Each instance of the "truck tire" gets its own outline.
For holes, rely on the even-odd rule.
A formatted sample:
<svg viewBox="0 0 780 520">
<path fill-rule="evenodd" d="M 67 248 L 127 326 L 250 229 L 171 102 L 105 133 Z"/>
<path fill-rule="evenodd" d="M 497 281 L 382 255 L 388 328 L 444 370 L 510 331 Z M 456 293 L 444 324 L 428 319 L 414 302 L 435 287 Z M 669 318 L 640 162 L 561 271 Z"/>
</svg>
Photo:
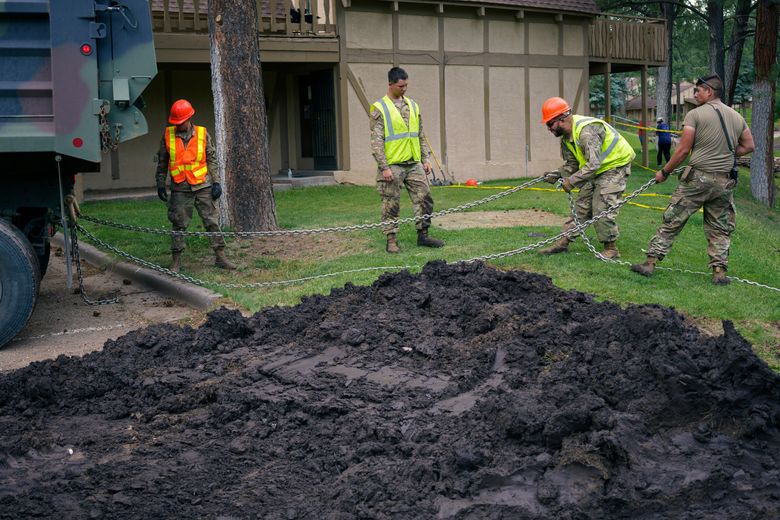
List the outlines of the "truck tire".
<svg viewBox="0 0 780 520">
<path fill-rule="evenodd" d="M 24 235 L 15 226 L 0 218 L 0 347 L 5 345 L 25 326 L 31 315 L 37 300 L 40 282 L 40 270 L 37 258 L 31 245 Z"/>
</svg>

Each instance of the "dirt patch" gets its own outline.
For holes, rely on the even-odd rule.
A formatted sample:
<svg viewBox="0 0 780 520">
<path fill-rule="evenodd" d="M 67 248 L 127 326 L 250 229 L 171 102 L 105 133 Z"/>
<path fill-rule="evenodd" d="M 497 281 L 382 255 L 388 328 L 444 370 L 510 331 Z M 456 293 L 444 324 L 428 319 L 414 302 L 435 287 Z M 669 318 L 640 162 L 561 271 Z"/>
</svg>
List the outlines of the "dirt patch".
<svg viewBox="0 0 780 520">
<path fill-rule="evenodd" d="M 415 277 L 405 272 L 381 276 L 371 287 L 350 286 L 310 298 L 293 308 L 268 308 L 249 318 L 225 309 L 213 312 L 199 329 L 159 324 L 108 342 L 103 352 L 39 363 L 0 378 L 0 517 L 169 517 L 201 518 L 336 519 L 367 518 L 530 518 L 539 519 L 778 518 L 780 507 L 780 378 L 758 359 L 728 321 L 721 336 L 703 335 L 673 310 L 651 305 L 622 308 L 581 293 L 558 289 L 545 277 L 520 271 L 501 272 L 478 264 L 450 266 L 436 261 Z"/>
<path fill-rule="evenodd" d="M 537 209 L 529 209 L 527 210 L 485 211 L 479 211 L 460 213 L 455 213 L 436 218 L 435 223 L 445 229 L 454 230 L 477 227 L 482 228 L 491 228 L 525 226 L 561 226 L 567 218 Z"/>
</svg>

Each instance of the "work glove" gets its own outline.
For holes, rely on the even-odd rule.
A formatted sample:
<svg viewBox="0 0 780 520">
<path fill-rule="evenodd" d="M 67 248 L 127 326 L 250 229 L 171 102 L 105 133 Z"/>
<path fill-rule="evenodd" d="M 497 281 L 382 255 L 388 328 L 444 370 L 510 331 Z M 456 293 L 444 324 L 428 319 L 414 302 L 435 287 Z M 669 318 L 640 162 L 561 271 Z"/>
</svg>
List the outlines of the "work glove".
<svg viewBox="0 0 780 520">
<path fill-rule="evenodd" d="M 159 187 L 157 190 L 158 196 L 161 201 L 166 202 L 168 201 L 168 198 L 167 193 L 165 187 Z"/>
<path fill-rule="evenodd" d="M 562 181 L 562 186 L 563 190 L 567 193 L 569 193 L 573 190 L 574 186 L 570 183 L 568 178 L 563 178 Z"/>
<path fill-rule="evenodd" d="M 560 173 L 556 171 L 552 172 L 545 172 L 543 179 L 546 182 L 552 184 L 556 184 L 561 177 Z"/>
<path fill-rule="evenodd" d="M 72 222 L 76 222 L 78 216 L 80 216 L 80 208 L 75 196 L 73 194 L 65 195 L 64 204 L 67 209 L 69 218 Z"/>
<path fill-rule="evenodd" d="M 213 200 L 215 200 L 219 199 L 222 194 L 222 189 L 220 183 L 214 183 L 212 184 L 211 189 L 211 195 Z"/>
</svg>

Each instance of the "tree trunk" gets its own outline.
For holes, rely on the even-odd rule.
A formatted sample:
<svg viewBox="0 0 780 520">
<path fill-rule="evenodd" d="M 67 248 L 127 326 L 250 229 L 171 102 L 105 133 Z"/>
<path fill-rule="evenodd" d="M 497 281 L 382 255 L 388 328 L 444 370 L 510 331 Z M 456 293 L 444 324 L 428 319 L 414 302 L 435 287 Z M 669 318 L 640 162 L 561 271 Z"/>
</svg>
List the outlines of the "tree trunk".
<svg viewBox="0 0 780 520">
<path fill-rule="evenodd" d="M 656 117 L 663 117 L 665 121 L 670 122 L 671 118 L 672 69 L 671 68 L 673 61 L 673 35 L 674 23 L 677 16 L 678 8 L 677 2 L 660 3 L 661 17 L 665 19 L 667 47 L 666 65 L 658 68 L 657 74 L 658 78 L 656 88 L 656 108 L 657 112 Z"/>
<path fill-rule="evenodd" d="M 778 7 L 772 5 L 772 0 L 759 0 L 758 7 L 754 51 L 755 77 L 753 86 L 752 123 L 752 131 L 755 144 L 755 150 L 751 159 L 751 192 L 756 199 L 769 207 L 774 207 L 776 192 L 773 167 L 773 120 L 774 98 L 776 86 L 773 71 L 777 64 Z"/>
<path fill-rule="evenodd" d="M 722 0 L 707 0 L 707 16 L 710 33 L 709 42 L 709 60 L 711 72 L 717 73 L 721 79 L 725 76 L 724 66 L 724 51 L 723 47 L 724 37 L 724 23 L 723 4 Z"/>
<path fill-rule="evenodd" d="M 220 167 L 224 167 L 223 175 L 224 189 L 220 204 L 222 221 L 237 231 L 270 230 L 277 227 L 269 159 L 266 111 L 259 50 L 257 4 L 254 0 L 209 0 L 208 19 L 211 55 L 212 85 L 214 101 L 216 146 Z"/>
<path fill-rule="evenodd" d="M 748 29 L 748 25 L 751 8 L 751 0 L 737 0 L 734 20 L 731 35 L 724 79 L 725 89 L 723 101 L 730 106 L 734 104 L 734 95 L 738 78 L 745 38 Z"/>
</svg>

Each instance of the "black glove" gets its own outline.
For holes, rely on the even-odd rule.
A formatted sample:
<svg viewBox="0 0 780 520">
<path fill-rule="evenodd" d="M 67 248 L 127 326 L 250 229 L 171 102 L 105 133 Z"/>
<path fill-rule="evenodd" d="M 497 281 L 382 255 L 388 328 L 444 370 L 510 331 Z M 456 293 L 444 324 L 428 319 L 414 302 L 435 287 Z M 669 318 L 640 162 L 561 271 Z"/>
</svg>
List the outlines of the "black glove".
<svg viewBox="0 0 780 520">
<path fill-rule="evenodd" d="M 551 184 L 556 184 L 561 177 L 560 173 L 556 171 L 554 172 L 546 172 L 544 175 L 544 181 Z"/>
<path fill-rule="evenodd" d="M 212 184 L 211 189 L 211 195 L 213 200 L 219 199 L 222 194 L 222 189 L 220 183 L 214 183 Z"/>
<path fill-rule="evenodd" d="M 164 202 L 168 202 L 168 198 L 167 193 L 165 187 L 159 187 L 157 190 L 159 199 Z"/>
</svg>

